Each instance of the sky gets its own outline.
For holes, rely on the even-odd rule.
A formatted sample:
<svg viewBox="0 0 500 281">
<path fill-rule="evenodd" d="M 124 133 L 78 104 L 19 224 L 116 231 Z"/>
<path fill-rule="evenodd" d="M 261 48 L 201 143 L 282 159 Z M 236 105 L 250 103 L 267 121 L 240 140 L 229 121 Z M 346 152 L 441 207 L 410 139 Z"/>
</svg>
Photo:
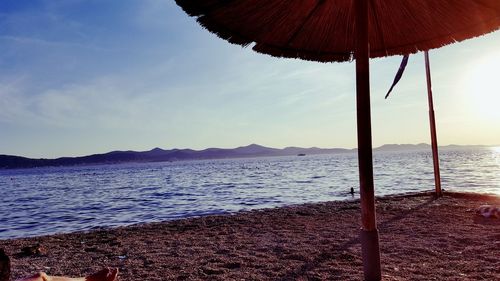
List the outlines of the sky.
<svg viewBox="0 0 500 281">
<path fill-rule="evenodd" d="M 291 146 L 356 148 L 355 97 L 355 63 L 319 63 L 290 59 L 279 59 L 256 53 L 249 48 L 232 45 L 203 29 L 171 0 L 1 0 L 0 5 L 0 154 L 49 158 L 84 155 L 119 150 L 145 151 L 157 147 L 166 149 L 179 148 L 202 149 L 212 147 L 231 148 L 255 143 L 280 148 Z M 430 51 L 432 79 L 439 145 L 458 144 L 500 145 L 500 47 L 500 31 L 491 34 Z M 423 52 L 411 56 L 404 76 L 388 99 L 383 100 L 402 59 L 398 56 L 371 60 L 372 133 L 374 146 L 390 143 L 430 143 L 426 82 Z"/>
</svg>

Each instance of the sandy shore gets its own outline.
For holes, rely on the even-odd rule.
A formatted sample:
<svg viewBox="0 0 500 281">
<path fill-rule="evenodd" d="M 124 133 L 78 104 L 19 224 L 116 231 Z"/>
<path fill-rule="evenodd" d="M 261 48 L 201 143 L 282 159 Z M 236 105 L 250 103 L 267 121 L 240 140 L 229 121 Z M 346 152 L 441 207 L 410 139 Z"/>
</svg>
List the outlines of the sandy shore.
<svg viewBox="0 0 500 281">
<path fill-rule="evenodd" d="M 362 280 L 362 266 L 358 236 L 359 232 L 359 202 L 329 202 L 239 213 L 232 215 L 211 216 L 80 233 L 63 234 L 24 239 L 0 240 L 0 246 L 12 257 L 13 277 L 18 278 L 41 270 L 50 274 L 75 276 L 84 275 L 106 266 L 119 267 L 121 280 Z M 446 193 L 445 197 L 435 200 L 428 194 L 381 198 L 377 199 L 377 207 L 384 280 L 500 280 L 500 219 L 484 219 L 475 214 L 475 209 L 482 204 L 500 204 L 500 197 L 453 193 Z M 22 248 L 38 244 L 39 248 L 29 252 Z"/>
</svg>

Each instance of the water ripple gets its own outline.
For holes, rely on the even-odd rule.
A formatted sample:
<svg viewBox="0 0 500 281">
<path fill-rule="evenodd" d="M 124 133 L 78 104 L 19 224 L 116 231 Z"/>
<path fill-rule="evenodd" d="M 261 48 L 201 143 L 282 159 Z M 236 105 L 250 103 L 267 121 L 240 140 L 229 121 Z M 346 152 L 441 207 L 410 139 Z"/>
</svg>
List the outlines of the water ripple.
<svg viewBox="0 0 500 281">
<path fill-rule="evenodd" d="M 351 187 L 358 188 L 357 155 L 353 153 L 299 157 L 284 157 L 131 164 L 8 170 L 0 170 L 0 239 L 76 231 L 146 222 L 176 219 L 186 217 L 277 207 L 285 205 L 357 198 L 349 193 Z M 442 184 L 445 189 L 495 193 L 500 195 L 500 151 L 483 149 L 466 151 L 441 151 L 441 164 Z M 393 194 L 433 189 L 432 155 L 427 151 L 420 152 L 374 153 L 374 174 L 377 195 Z"/>
</svg>

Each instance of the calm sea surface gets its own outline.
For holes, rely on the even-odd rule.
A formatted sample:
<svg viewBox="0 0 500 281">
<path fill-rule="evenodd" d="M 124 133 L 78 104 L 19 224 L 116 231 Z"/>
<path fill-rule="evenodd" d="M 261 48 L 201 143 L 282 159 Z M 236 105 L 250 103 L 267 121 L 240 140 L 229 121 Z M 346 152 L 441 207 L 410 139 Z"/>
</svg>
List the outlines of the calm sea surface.
<svg viewBox="0 0 500 281">
<path fill-rule="evenodd" d="M 358 188 L 357 157 L 355 153 L 342 154 L 262 158 L 170 162 L 28 169 L 0 170 L 0 239 L 41 235 L 147 222 L 169 220 L 187 217 L 304 203 L 358 198 L 347 193 L 351 187 Z M 500 194 L 500 148 L 485 148 L 472 150 L 440 151 L 443 189 Z M 430 151 L 411 152 L 382 152 L 374 154 L 374 166 L 376 195 L 396 194 L 433 189 L 433 178 L 432 157 Z"/>
</svg>

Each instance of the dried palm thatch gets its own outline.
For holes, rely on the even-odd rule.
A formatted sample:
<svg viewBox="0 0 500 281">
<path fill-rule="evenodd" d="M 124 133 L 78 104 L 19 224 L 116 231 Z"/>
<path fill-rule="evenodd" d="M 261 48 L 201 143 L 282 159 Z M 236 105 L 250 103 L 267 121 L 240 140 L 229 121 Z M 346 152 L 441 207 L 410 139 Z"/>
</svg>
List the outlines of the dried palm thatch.
<svg viewBox="0 0 500 281">
<path fill-rule="evenodd" d="M 354 0 L 176 0 L 177 4 L 183 8 L 186 13 L 197 18 L 198 22 L 207 29 L 222 38 L 232 43 L 247 46 L 255 42 L 253 49 L 258 52 L 278 57 L 297 58 L 322 62 L 339 61 L 346 61 L 354 59 L 355 38 L 354 7 Z M 494 31 L 500 29 L 500 0 L 369 0 L 369 34 L 370 56 L 374 57 L 407 54 L 439 47 Z"/>
</svg>

